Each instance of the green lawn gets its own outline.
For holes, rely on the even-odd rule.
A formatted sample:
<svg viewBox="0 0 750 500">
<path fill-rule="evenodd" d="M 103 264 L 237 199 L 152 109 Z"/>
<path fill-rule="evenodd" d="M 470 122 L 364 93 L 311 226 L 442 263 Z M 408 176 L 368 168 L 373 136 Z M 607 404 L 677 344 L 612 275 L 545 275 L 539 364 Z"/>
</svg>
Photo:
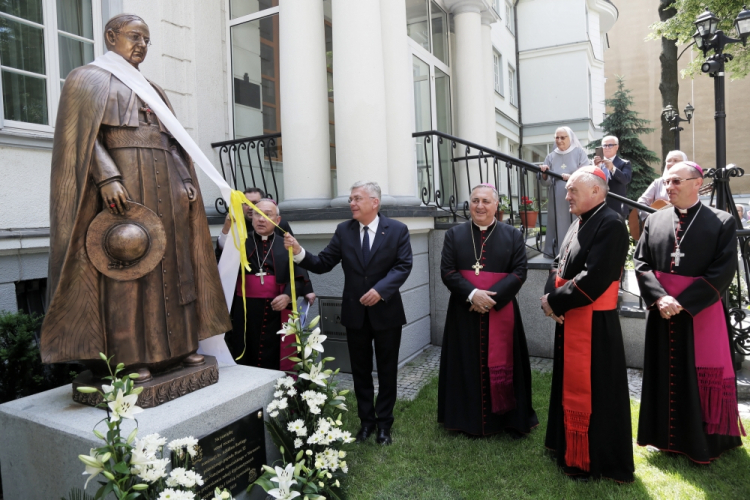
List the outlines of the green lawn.
<svg viewBox="0 0 750 500">
<path fill-rule="evenodd" d="M 427 499 L 559 499 L 593 498 L 600 499 L 666 498 L 687 499 L 750 499 L 750 440 L 746 439 L 744 447 L 727 453 L 710 466 L 696 465 L 684 458 L 657 453 L 635 446 L 636 482 L 623 486 L 609 480 L 580 483 L 568 479 L 545 453 L 543 444 L 546 427 L 551 375 L 534 372 L 533 401 L 541 424 L 527 439 L 513 440 L 503 435 L 482 439 L 472 439 L 444 431 L 436 422 L 437 378 L 427 385 L 414 402 L 398 401 L 395 409 L 394 444 L 389 447 L 377 446 L 372 439 L 363 445 L 352 445 L 347 461 L 349 465 L 349 477 L 346 483 L 348 498 L 356 500 Z M 358 430 L 355 398 L 350 393 L 345 426 L 354 433 Z M 631 403 L 634 434 L 637 427 L 638 403 Z M 745 422 L 745 427 L 750 429 L 750 422 Z"/>
</svg>

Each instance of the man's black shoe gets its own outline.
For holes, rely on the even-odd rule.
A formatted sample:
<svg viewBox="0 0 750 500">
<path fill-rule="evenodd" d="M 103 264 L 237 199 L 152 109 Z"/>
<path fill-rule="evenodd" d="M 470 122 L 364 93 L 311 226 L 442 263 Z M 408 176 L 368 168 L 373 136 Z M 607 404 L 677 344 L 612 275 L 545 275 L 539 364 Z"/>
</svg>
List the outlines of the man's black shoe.
<svg viewBox="0 0 750 500">
<path fill-rule="evenodd" d="M 373 434 L 375 430 L 375 425 L 362 425 L 360 429 L 356 435 L 356 442 L 361 443 L 365 442 L 369 437 L 369 436 Z"/>
<path fill-rule="evenodd" d="M 378 429 L 378 435 L 377 433 L 376 443 L 384 445 L 388 445 L 392 444 L 392 439 L 390 429 Z"/>
</svg>

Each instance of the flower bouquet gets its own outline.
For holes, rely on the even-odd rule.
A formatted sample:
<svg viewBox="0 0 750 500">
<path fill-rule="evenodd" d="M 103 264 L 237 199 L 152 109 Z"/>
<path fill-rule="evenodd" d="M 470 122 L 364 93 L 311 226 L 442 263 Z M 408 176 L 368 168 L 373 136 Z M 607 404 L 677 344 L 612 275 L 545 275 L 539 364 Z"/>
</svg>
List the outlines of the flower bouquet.
<svg viewBox="0 0 750 500">
<path fill-rule="evenodd" d="M 270 419 L 266 421 L 267 429 L 282 455 L 281 464 L 273 467 L 264 466 L 264 474 L 253 483 L 259 485 L 272 497 L 285 500 L 301 497 L 310 500 L 341 499 L 341 478 L 348 472 L 343 445 L 355 441 L 350 432 L 341 430 L 341 414 L 347 410 L 344 400 L 348 390 L 337 391 L 333 379 L 339 370 L 325 369 L 325 363 L 334 360 L 330 357 L 319 359 L 326 338 L 317 327 L 319 316 L 313 320 L 305 327 L 297 313 L 292 313 L 289 320 L 278 333 L 284 337 L 294 334 L 297 356 L 288 358 L 295 363 L 296 381 L 291 375 L 277 380 L 274 399 L 266 408 Z"/>
<path fill-rule="evenodd" d="M 144 410 L 135 404 L 142 388 L 134 386 L 133 380 L 139 377 L 134 373 L 121 378 L 117 375 L 124 369 L 124 364 L 118 364 L 113 373 L 110 359 L 100 352 L 100 356 L 107 364 L 111 375 L 103 378 L 111 381 L 111 385 L 104 384 L 101 391 L 93 387 L 79 387 L 78 391 L 85 393 L 99 392 L 104 400 L 97 406 L 106 409 L 108 416 L 99 423 L 105 422 L 107 427 L 106 435 L 94 428 L 93 433 L 104 442 L 101 447 L 91 449 L 88 455 L 78 455 L 85 467 L 83 474 L 90 476 L 84 486 L 84 490 L 90 481 L 101 474 L 106 481 L 99 481 L 100 487 L 94 496 L 95 500 L 102 499 L 113 493 L 118 500 L 196 500 L 200 498 L 195 491 L 204 483 L 202 477 L 193 470 L 192 463 L 199 452 L 198 441 L 192 436 L 167 442 L 167 438 L 154 434 L 137 438 L 138 426 L 124 439 L 121 434 L 121 424 L 125 418 L 135 420 L 134 416 Z M 228 491 L 214 490 L 214 500 L 233 500 Z M 181 465 L 166 472 L 170 464 Z M 164 449 L 165 444 L 171 453 L 165 457 Z"/>
</svg>

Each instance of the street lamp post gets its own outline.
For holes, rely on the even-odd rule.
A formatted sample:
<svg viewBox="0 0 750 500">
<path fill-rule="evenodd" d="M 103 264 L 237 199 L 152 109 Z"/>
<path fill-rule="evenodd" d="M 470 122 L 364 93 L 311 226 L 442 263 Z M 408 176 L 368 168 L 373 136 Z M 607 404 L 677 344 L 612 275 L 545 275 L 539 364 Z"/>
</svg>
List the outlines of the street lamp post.
<svg viewBox="0 0 750 500">
<path fill-rule="evenodd" d="M 671 126 L 670 130 L 674 132 L 674 150 L 680 150 L 680 132 L 684 130 L 679 124 L 681 122 L 685 122 L 690 123 L 694 113 L 694 108 L 689 102 L 684 109 L 684 111 L 686 118 L 680 117 L 679 112 L 669 104 L 665 107 L 662 113 L 664 118 Z"/>
<path fill-rule="evenodd" d="M 698 47 L 706 57 L 709 51 L 715 52 L 702 64 L 701 71 L 714 78 L 715 102 L 716 165 L 717 174 L 726 167 L 726 127 L 724 70 L 726 61 L 732 61 L 732 54 L 725 54 L 724 49 L 727 45 L 741 42 L 745 45 L 750 31 L 750 11 L 744 6 L 734 22 L 740 39 L 736 39 L 726 36 L 722 30 L 718 30 L 719 18 L 708 9 L 696 18 L 695 23 L 697 30 L 693 37 Z M 718 210 L 726 210 L 726 182 L 729 178 L 720 180 L 720 175 L 716 177 L 717 183 L 716 190 L 717 206 Z"/>
</svg>

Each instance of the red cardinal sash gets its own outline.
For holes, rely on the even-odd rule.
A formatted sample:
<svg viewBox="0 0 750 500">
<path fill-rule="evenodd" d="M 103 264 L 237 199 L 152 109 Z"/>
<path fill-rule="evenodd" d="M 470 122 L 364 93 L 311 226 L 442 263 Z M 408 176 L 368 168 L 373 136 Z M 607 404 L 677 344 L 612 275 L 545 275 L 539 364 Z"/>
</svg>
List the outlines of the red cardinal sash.
<svg viewBox="0 0 750 500">
<path fill-rule="evenodd" d="M 490 385 L 492 412 L 502 414 L 516 408 L 516 403 L 513 385 L 513 338 L 515 319 L 513 302 L 511 301 L 499 310 L 491 309 L 489 313 L 488 365 L 490 376 Z M 506 277 L 509 273 L 480 272 L 479 276 L 472 271 L 460 270 L 461 275 L 479 289 L 486 290 Z"/>
<path fill-rule="evenodd" d="M 591 353 L 592 321 L 593 311 L 606 311 L 616 309 L 617 305 L 619 281 L 614 281 L 602 295 L 589 305 L 569 310 L 564 315 L 563 382 L 563 391 L 562 398 L 566 444 L 565 462 L 568 466 L 577 467 L 585 471 L 590 471 L 589 441 L 588 434 L 592 409 L 591 396 Z M 568 281 L 557 276 L 555 283 L 556 288 L 563 286 Z"/>
<path fill-rule="evenodd" d="M 702 420 L 706 423 L 706 433 L 737 436 L 746 435 L 739 419 L 734 371 L 728 340 L 728 332 L 722 302 L 719 300 L 693 317 L 694 343 L 694 355 L 701 405 Z M 657 270 L 654 275 L 670 296 L 676 297 L 699 278 L 659 272 Z"/>
<path fill-rule="evenodd" d="M 245 274 L 245 297 L 250 298 L 273 299 L 284 292 L 285 284 L 277 284 L 274 275 L 264 275 L 262 284 L 259 276 L 252 274 Z M 282 339 L 280 337 L 280 371 L 291 371 L 295 364 L 287 358 L 295 354 L 296 350 L 291 344 L 295 342 L 295 335 L 289 335 Z M 281 324 L 288 321 L 290 312 L 287 308 L 281 311 Z M 241 279 L 237 279 L 236 295 L 242 296 L 242 288 Z"/>
</svg>

